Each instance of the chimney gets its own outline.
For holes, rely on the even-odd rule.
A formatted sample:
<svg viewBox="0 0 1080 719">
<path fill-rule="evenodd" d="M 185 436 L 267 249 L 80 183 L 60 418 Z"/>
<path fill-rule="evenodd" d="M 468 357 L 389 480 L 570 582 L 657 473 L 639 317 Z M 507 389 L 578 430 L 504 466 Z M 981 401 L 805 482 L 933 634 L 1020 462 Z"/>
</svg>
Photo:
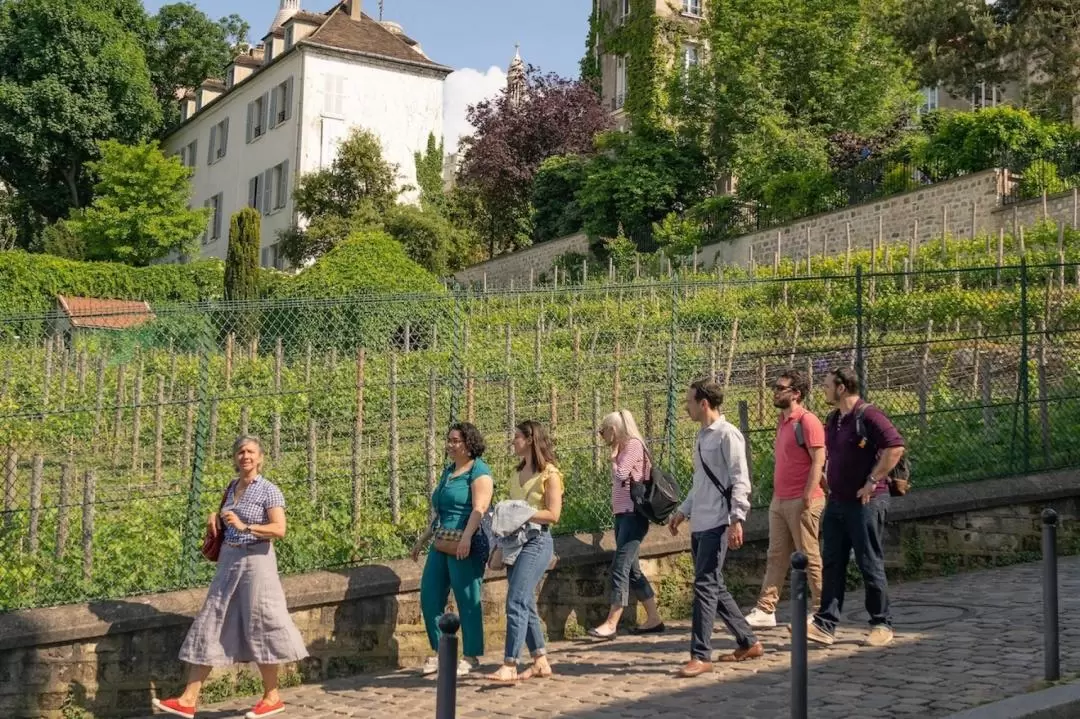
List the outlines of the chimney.
<svg viewBox="0 0 1080 719">
<path fill-rule="evenodd" d="M 359 22 L 362 18 L 362 0 L 348 0 L 350 11 L 350 19 Z"/>
</svg>

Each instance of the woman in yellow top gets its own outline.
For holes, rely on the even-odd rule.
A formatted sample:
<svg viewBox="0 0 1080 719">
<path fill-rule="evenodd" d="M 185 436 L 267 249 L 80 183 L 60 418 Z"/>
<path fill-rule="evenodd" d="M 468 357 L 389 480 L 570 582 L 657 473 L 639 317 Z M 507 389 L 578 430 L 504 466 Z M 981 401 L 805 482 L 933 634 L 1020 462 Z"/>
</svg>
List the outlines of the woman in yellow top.
<svg viewBox="0 0 1080 719">
<path fill-rule="evenodd" d="M 510 480 L 509 493 L 510 499 L 526 501 L 537 510 L 530 521 L 541 525 L 541 531 L 530 538 L 523 546 L 514 563 L 507 568 L 508 584 L 506 603 L 506 636 L 504 664 L 488 678 L 498 682 L 511 682 L 532 677 L 551 677 L 552 671 L 546 656 L 545 642 L 536 604 L 536 590 L 553 556 L 553 543 L 549 526 L 559 521 L 562 507 L 563 487 L 562 476 L 555 463 L 555 454 L 548 434 L 541 423 L 530 420 L 517 425 L 512 446 L 515 454 L 520 458 L 516 477 Z M 528 645 L 534 664 L 518 677 L 517 662 L 523 643 Z"/>
</svg>

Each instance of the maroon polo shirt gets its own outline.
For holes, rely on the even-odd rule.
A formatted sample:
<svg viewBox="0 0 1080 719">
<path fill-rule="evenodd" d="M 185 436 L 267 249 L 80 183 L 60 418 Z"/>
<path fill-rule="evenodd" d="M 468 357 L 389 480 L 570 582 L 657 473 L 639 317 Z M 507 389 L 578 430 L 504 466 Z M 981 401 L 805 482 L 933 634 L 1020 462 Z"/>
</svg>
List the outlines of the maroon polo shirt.
<svg viewBox="0 0 1080 719">
<path fill-rule="evenodd" d="M 850 413 L 840 416 L 836 422 L 828 422 L 825 428 L 827 459 L 826 477 L 831 497 L 843 501 L 857 500 L 857 493 L 866 483 L 882 449 L 905 446 L 903 439 L 895 427 L 882 411 L 875 406 L 860 399 Z M 863 420 L 868 439 L 864 446 L 860 446 L 860 439 L 856 431 L 856 409 L 865 406 Z M 877 494 L 887 491 L 887 482 L 883 479 L 877 487 Z"/>
</svg>

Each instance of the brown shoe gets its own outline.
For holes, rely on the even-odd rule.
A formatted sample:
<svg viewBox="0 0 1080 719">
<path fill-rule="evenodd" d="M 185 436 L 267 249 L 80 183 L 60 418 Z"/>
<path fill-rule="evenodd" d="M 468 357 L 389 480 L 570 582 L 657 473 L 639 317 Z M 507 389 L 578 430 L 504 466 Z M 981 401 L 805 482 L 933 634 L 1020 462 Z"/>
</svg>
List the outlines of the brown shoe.
<svg viewBox="0 0 1080 719">
<path fill-rule="evenodd" d="M 724 663 L 740 662 L 761 657 L 764 653 L 763 645 L 759 641 L 754 644 L 746 648 L 739 648 L 729 654 L 721 655 L 717 660 Z"/>
<path fill-rule="evenodd" d="M 679 669 L 678 676 L 686 678 L 693 678 L 712 671 L 713 667 L 712 663 L 695 658 L 690 661 Z"/>
</svg>

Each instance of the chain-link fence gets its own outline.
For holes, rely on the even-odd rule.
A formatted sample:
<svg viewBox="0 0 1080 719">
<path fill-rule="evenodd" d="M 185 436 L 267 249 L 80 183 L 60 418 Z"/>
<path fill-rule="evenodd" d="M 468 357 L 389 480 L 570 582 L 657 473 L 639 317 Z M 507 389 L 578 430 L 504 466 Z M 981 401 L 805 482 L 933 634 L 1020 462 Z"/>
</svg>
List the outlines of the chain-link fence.
<svg viewBox="0 0 1080 719">
<path fill-rule="evenodd" d="M 268 448 L 266 475 L 282 487 L 288 501 L 289 536 L 278 548 L 282 570 L 293 572 L 403 556 L 426 522 L 428 496 L 443 462 L 443 434 L 453 418 L 474 421 L 486 435 L 498 493 L 503 495 L 515 461 L 508 450 L 515 423 L 531 417 L 551 425 L 567 484 L 561 532 L 601 529 L 611 524 L 608 452 L 595 433 L 602 415 L 617 407 L 632 410 L 658 459 L 686 486 L 695 426 L 685 417 L 684 388 L 697 376 L 711 374 L 725 384 L 727 416 L 741 425 L 750 444 L 756 506 L 770 499 L 775 411 L 770 388 L 782 367 L 801 367 L 814 378 L 810 407 L 822 417 L 827 410 L 819 385 L 830 367 L 853 364 L 865 380 L 868 397 L 890 414 L 908 441 L 916 488 L 1080 464 L 1080 288 L 1073 280 L 1080 267 L 1063 264 L 751 280 L 720 276 L 514 291 L 461 291 L 430 295 L 154 307 L 152 315 L 134 316 L 127 310 L 72 320 L 64 314 L 0 318 L 0 610 L 180 588 L 207 582 L 213 568 L 197 555 L 203 528 L 231 474 L 230 444 L 239 433 L 258 434 Z"/>
</svg>

